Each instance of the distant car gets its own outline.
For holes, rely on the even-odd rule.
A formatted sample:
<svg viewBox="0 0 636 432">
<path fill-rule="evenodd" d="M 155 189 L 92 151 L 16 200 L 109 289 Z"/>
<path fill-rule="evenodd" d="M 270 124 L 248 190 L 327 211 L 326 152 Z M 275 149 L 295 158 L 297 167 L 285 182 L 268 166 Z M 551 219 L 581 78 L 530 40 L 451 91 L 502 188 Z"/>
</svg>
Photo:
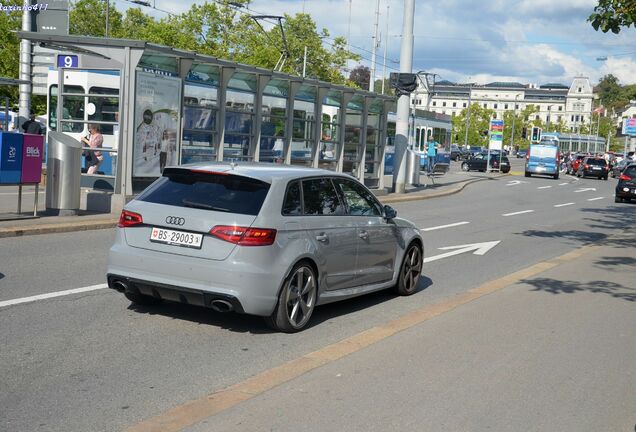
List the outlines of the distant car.
<svg viewBox="0 0 636 432">
<path fill-rule="evenodd" d="M 461 168 L 464 171 L 481 171 L 483 172 L 487 170 L 488 153 L 480 153 L 472 157 L 462 163 Z M 490 155 L 490 161 L 489 165 L 491 170 L 499 169 L 500 155 L 492 153 Z M 501 157 L 501 167 L 500 171 L 507 174 L 510 170 L 510 164 L 507 156 L 503 155 Z"/>
<path fill-rule="evenodd" d="M 614 178 L 615 178 L 619 177 L 626 166 L 633 162 L 633 161 L 628 160 L 626 159 L 622 159 L 621 161 L 617 163 L 611 168 L 610 172 L 610 176 Z"/>
<path fill-rule="evenodd" d="M 607 180 L 609 173 L 609 167 L 606 160 L 602 158 L 590 157 L 586 157 L 579 165 L 578 169 L 576 173 L 577 177 L 581 177 L 592 176 L 602 179 Z"/>
<path fill-rule="evenodd" d="M 625 167 L 619 178 L 615 191 L 615 202 L 631 201 L 632 199 L 636 199 L 636 163 L 632 162 Z"/>
<path fill-rule="evenodd" d="M 237 312 L 263 316 L 271 327 L 282 332 L 296 332 L 306 327 L 316 306 L 392 287 L 399 296 L 416 293 L 423 265 L 424 244 L 418 228 L 413 223 L 397 217 L 397 212 L 389 206 L 383 206 L 365 186 L 350 176 L 320 169 L 257 163 L 234 164 L 210 163 L 165 168 L 161 177 L 125 206 L 121 214 L 114 243 L 109 252 L 107 271 L 108 286 L 124 295 L 133 303 L 149 305 L 164 300 L 211 308 L 219 312 Z"/>
<path fill-rule="evenodd" d="M 455 144 L 452 144 L 451 147 L 450 157 L 452 160 L 459 161 L 466 158 L 466 156 L 467 158 L 469 153 L 462 148 Z"/>
<path fill-rule="evenodd" d="M 527 155 L 527 149 L 521 149 L 516 152 L 516 157 L 519 158 L 525 158 Z"/>
</svg>

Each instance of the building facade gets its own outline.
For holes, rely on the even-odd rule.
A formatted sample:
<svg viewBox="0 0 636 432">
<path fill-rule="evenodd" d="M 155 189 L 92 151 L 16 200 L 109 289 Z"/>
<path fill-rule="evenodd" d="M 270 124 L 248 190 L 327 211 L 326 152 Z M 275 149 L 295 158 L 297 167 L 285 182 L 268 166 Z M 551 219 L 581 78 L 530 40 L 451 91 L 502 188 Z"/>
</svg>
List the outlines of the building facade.
<svg viewBox="0 0 636 432">
<path fill-rule="evenodd" d="M 563 84 L 551 83 L 538 86 L 533 84 L 524 84 L 513 82 L 495 82 L 483 85 L 477 84 L 457 84 L 447 81 L 438 82 L 430 93 L 425 89 L 420 87 L 411 96 L 411 106 L 420 109 L 426 109 L 453 117 L 458 114 L 470 104 L 476 103 L 485 108 L 495 110 L 495 118 L 502 119 L 505 111 L 520 111 L 530 105 L 538 106 L 539 111 L 531 116 L 529 120 L 541 120 L 545 124 L 565 122 L 567 128 L 575 133 L 581 125 L 590 123 L 592 115 L 592 108 L 594 96 L 592 87 L 589 78 L 580 76 L 575 78 L 569 87 Z"/>
</svg>

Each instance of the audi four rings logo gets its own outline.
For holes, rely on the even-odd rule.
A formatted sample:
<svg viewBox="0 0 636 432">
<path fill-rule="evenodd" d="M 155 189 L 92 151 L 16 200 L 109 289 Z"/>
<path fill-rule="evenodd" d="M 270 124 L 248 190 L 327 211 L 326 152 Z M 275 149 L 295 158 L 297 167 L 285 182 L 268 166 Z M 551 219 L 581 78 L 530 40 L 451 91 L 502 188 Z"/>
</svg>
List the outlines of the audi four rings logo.
<svg viewBox="0 0 636 432">
<path fill-rule="evenodd" d="M 169 216 L 165 219 L 165 220 L 167 224 L 176 225 L 181 226 L 185 224 L 185 219 L 181 217 Z"/>
</svg>

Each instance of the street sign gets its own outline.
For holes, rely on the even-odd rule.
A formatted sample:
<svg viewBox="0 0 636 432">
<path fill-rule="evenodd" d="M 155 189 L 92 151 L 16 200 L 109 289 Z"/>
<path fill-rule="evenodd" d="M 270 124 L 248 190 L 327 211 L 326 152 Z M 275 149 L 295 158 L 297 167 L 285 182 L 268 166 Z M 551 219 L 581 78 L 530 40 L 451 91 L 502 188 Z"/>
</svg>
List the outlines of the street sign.
<svg viewBox="0 0 636 432">
<path fill-rule="evenodd" d="M 496 150 L 501 150 L 503 142 L 503 134 L 504 124 L 503 120 L 498 120 L 494 119 L 490 121 L 490 133 L 489 148 Z"/>
<path fill-rule="evenodd" d="M 636 118 L 633 118 L 629 119 L 625 119 L 623 122 L 623 127 L 622 134 L 625 135 L 636 135 Z"/>
<path fill-rule="evenodd" d="M 57 58 L 57 67 L 60 68 L 77 68 L 78 66 L 78 56 L 76 55 L 58 55 Z"/>
</svg>

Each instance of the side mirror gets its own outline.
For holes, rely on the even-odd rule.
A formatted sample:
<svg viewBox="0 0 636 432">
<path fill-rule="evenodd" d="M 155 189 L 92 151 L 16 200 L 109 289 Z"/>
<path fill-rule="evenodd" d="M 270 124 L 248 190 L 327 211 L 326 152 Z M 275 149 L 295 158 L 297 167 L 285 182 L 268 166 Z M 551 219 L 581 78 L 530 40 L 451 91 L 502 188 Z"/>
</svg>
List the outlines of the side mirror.
<svg viewBox="0 0 636 432">
<path fill-rule="evenodd" d="M 385 205 L 384 208 L 384 216 L 388 221 L 397 217 L 397 212 L 395 209 L 388 205 Z"/>
</svg>

